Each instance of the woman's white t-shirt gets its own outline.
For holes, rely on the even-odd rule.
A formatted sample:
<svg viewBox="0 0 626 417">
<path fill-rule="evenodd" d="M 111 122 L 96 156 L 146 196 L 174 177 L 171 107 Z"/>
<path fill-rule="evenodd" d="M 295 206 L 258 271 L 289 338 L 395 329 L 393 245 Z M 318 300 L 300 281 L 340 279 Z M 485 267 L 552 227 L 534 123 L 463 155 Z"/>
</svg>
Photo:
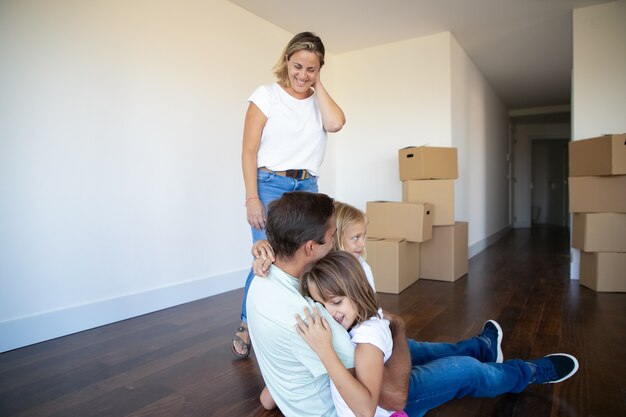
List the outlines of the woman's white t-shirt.
<svg viewBox="0 0 626 417">
<path fill-rule="evenodd" d="M 291 169 L 307 169 L 313 176 L 318 176 L 320 167 L 324 158 L 327 140 L 327 133 L 324 129 L 316 93 L 305 99 L 298 99 L 288 94 L 277 82 L 269 85 L 260 86 L 255 90 L 248 100 L 256 105 L 267 118 L 261 137 L 261 141 L 257 156 L 257 167 L 265 167 L 274 171 L 283 171 Z"/>
</svg>

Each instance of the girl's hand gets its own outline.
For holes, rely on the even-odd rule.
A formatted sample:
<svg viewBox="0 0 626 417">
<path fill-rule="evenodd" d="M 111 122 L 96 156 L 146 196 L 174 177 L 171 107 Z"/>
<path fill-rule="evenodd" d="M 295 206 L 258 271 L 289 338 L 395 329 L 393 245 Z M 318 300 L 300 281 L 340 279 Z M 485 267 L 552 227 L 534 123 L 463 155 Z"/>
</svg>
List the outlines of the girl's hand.
<svg viewBox="0 0 626 417">
<path fill-rule="evenodd" d="M 272 261 L 268 259 L 258 258 L 256 258 L 252 264 L 252 271 L 256 277 L 266 277 L 269 270 L 272 265 Z"/>
<path fill-rule="evenodd" d="M 273 249 L 267 240 L 258 240 L 252 247 L 252 254 L 255 258 L 252 267 L 253 271 L 256 276 L 265 277 L 271 265 L 275 260 Z"/>
<path fill-rule="evenodd" d="M 265 217 L 264 208 L 262 203 L 259 198 L 255 198 L 250 200 L 246 202 L 247 216 L 247 220 L 250 225 L 251 226 L 261 231 L 265 226 Z"/>
<path fill-rule="evenodd" d="M 269 258 L 267 259 L 262 258 L 264 257 L 257 257 L 253 262 L 252 267 L 253 273 L 257 276 L 262 277 L 266 277 L 268 271 L 270 266 L 271 266 L 272 262 Z"/>
<path fill-rule="evenodd" d="M 315 352 L 319 355 L 323 352 L 330 350 L 333 350 L 332 341 L 332 331 L 328 323 L 325 318 L 320 316 L 318 309 L 314 307 L 312 317 L 308 308 L 304 308 L 304 313 L 306 322 L 301 319 L 300 315 L 296 314 L 296 329 L 298 333 Z"/>
<path fill-rule="evenodd" d="M 272 246 L 271 246 L 267 240 L 262 239 L 254 243 L 252 247 L 252 255 L 256 258 L 262 257 L 265 260 L 269 260 L 274 263 L 275 258 Z"/>
</svg>

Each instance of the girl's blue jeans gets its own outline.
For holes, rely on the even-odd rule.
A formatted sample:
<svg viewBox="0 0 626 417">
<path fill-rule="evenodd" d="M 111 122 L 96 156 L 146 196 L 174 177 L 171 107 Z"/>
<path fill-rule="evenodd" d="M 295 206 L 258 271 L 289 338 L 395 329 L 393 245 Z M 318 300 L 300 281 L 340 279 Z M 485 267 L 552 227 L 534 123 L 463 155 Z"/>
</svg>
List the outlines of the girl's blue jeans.
<svg viewBox="0 0 626 417">
<path fill-rule="evenodd" d="M 478 336 L 455 344 L 418 342 L 409 338 L 408 342 L 412 363 L 407 404 L 405 408 L 406 413 L 412 417 L 422 417 L 427 411 L 456 398 L 469 397 L 493 397 L 505 393 L 519 393 L 529 384 L 532 374 L 530 367 L 523 361 L 518 359 L 505 361 L 504 363 L 484 363 L 485 358 L 492 357 L 487 352 L 487 346 Z"/>
<path fill-rule="evenodd" d="M 310 177 L 303 180 L 299 180 L 270 173 L 258 170 L 257 173 L 257 180 L 258 194 L 267 214 L 267 208 L 269 203 L 281 197 L 285 192 L 298 191 L 318 192 L 318 177 Z M 243 301 L 242 300 L 241 319 L 243 322 L 247 322 L 246 305 L 247 294 L 254 275 L 252 268 L 251 268 L 245 283 Z M 251 227 L 253 243 L 262 239 L 266 239 L 265 229 L 261 230 Z"/>
</svg>

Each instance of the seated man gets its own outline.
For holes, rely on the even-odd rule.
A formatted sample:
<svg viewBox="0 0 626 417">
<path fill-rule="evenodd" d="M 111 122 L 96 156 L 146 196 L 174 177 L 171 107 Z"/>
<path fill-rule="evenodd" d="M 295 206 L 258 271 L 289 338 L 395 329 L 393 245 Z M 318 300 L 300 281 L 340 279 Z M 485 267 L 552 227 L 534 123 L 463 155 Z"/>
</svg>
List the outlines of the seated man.
<svg viewBox="0 0 626 417">
<path fill-rule="evenodd" d="M 304 298 L 299 291 L 299 279 L 305 270 L 329 252 L 336 229 L 333 211 L 333 201 L 327 195 L 299 192 L 285 194 L 269 206 L 266 227 L 267 238 L 275 253 L 275 263 L 270 266 L 266 278 L 253 280 L 248 296 L 248 323 L 258 362 L 266 384 L 273 399 L 285 416 L 335 416 L 335 411 L 331 395 L 329 377 L 321 361 L 296 330 L 296 315 L 314 304 L 312 300 Z M 504 361 L 501 348 L 502 330 L 494 320 L 488 320 L 478 336 L 454 344 L 420 342 L 406 339 L 404 321 L 386 311 L 385 318 L 389 319 L 393 342 L 393 353 L 385 365 L 379 403 L 386 410 L 404 410 L 410 416 L 422 416 L 428 411 L 454 398 L 471 397 L 493 397 L 505 393 L 519 393 L 530 384 L 562 382 L 572 376 L 578 369 L 577 359 L 567 354 L 552 354 L 540 359 L 528 360 L 515 359 Z M 334 350 L 345 367 L 349 369 L 354 367 L 354 349 L 344 328 L 336 322 L 320 303 L 316 307 L 331 327 Z"/>
<path fill-rule="evenodd" d="M 324 194 L 295 192 L 285 194 L 270 205 L 267 218 L 266 231 L 270 243 L 274 249 L 276 261 L 270 268 L 265 279 L 254 279 L 250 288 L 247 302 L 249 330 L 258 362 L 266 384 L 275 402 L 285 416 L 335 416 L 328 375 L 318 356 L 297 333 L 295 315 L 301 313 L 305 306 L 312 307 L 314 303 L 299 293 L 299 278 L 307 267 L 324 256 L 331 250 L 336 229 L 333 215 L 334 211 L 333 200 Z M 394 332 L 394 353 L 388 363 L 389 379 L 397 379 L 394 373 L 395 367 L 410 370 L 410 360 L 403 325 L 391 319 L 391 327 Z M 320 312 L 332 326 L 334 347 L 346 368 L 353 368 L 354 349 L 347 332 L 318 304 Z M 393 388 L 390 397 L 380 398 L 389 408 L 403 409 L 408 387 L 408 372 L 404 372 L 400 386 Z"/>
</svg>

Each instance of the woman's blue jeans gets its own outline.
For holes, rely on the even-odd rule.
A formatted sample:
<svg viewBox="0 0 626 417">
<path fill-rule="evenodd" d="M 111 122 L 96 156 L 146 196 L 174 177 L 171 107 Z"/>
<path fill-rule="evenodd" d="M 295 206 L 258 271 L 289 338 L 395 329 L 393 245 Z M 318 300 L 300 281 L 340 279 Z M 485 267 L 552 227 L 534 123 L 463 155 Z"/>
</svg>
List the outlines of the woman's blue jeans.
<svg viewBox="0 0 626 417">
<path fill-rule="evenodd" d="M 267 208 L 269 203 L 281 197 L 285 192 L 298 191 L 318 192 L 318 177 L 310 177 L 303 180 L 299 180 L 270 173 L 258 170 L 257 173 L 257 180 L 258 194 L 267 214 Z M 241 314 L 241 320 L 247 323 L 246 304 L 247 294 L 254 275 L 252 268 L 251 268 L 245 283 Z M 266 239 L 265 229 L 261 230 L 251 227 L 253 243 L 262 239 Z"/>
<path fill-rule="evenodd" d="M 493 397 L 505 393 L 518 393 L 527 387 L 532 376 L 531 368 L 522 359 L 509 360 L 502 363 L 484 363 L 485 358 L 489 358 L 492 354 L 487 352 L 487 346 L 478 336 L 455 344 L 419 342 L 411 339 L 408 340 L 412 363 L 407 404 L 405 410 L 410 417 L 421 417 L 428 411 L 453 399 L 467 396 L 474 397 Z"/>
</svg>

